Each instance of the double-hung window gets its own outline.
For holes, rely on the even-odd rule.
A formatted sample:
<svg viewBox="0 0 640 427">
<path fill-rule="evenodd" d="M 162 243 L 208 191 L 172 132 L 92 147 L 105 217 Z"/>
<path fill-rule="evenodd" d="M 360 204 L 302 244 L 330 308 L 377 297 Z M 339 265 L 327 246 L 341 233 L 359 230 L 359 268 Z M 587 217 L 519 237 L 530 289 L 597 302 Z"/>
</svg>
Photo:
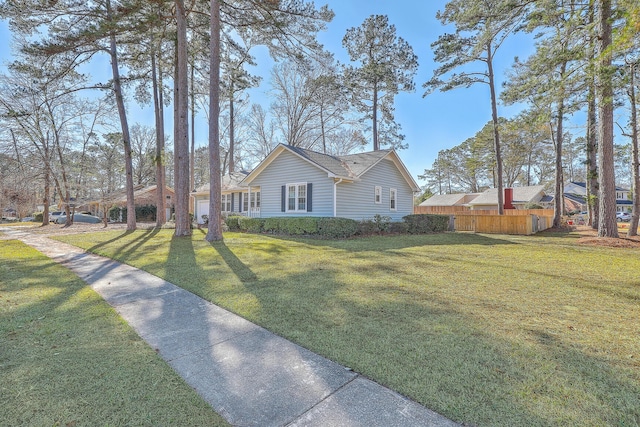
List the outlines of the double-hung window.
<svg viewBox="0 0 640 427">
<path fill-rule="evenodd" d="M 243 212 L 247 212 L 249 209 L 249 197 L 248 193 L 241 193 L 242 201 L 242 210 Z"/>
<path fill-rule="evenodd" d="M 251 193 L 251 207 L 252 209 L 256 208 L 260 208 L 260 191 L 256 191 Z"/>
<path fill-rule="evenodd" d="M 231 194 L 222 194 L 221 197 L 221 211 L 224 212 L 230 212 L 231 210 Z"/>
<path fill-rule="evenodd" d="M 380 186 L 375 186 L 374 191 L 374 202 L 377 204 L 381 204 L 382 202 L 382 187 Z"/>
<path fill-rule="evenodd" d="M 298 183 L 296 184 L 287 184 L 286 188 L 287 190 L 286 198 L 287 202 L 287 212 L 294 212 L 307 211 L 307 183 Z"/>
<path fill-rule="evenodd" d="M 390 188 L 390 210 L 392 211 L 396 211 L 397 209 L 397 189 L 393 188 Z"/>
</svg>

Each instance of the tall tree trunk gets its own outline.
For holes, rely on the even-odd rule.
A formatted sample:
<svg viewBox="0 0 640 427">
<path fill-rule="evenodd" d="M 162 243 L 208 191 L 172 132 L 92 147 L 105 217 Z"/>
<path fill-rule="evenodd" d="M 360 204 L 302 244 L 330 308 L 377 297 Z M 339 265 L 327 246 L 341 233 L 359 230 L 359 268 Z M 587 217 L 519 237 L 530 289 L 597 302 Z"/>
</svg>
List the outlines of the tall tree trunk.
<svg viewBox="0 0 640 427">
<path fill-rule="evenodd" d="M 230 174 L 235 171 L 235 129 L 234 125 L 235 121 L 234 112 L 234 83 L 232 78 L 230 82 L 229 114 L 230 119 L 229 126 L 229 141 L 228 164 L 228 170 Z"/>
<path fill-rule="evenodd" d="M 589 224 L 592 228 L 597 230 L 599 222 L 599 199 L 597 151 L 597 124 L 596 89 L 595 74 L 592 68 L 588 83 L 588 100 L 586 143 L 586 198 Z M 591 36 L 588 40 L 589 54 L 591 62 L 595 61 L 596 41 L 596 37 Z M 588 16 L 589 24 L 595 23 L 595 7 L 592 1 L 589 5 Z"/>
<path fill-rule="evenodd" d="M 158 83 L 158 74 L 162 72 L 156 66 L 156 56 L 157 52 L 153 52 L 151 56 L 153 94 L 155 118 L 156 136 L 155 164 L 156 184 L 156 202 L 157 206 L 156 213 L 156 226 L 161 228 L 166 222 L 166 213 L 165 208 L 166 202 L 165 191 L 165 176 L 164 153 L 164 131 L 163 108 L 161 102 L 163 88 Z"/>
<path fill-rule="evenodd" d="M 599 111 L 598 134 L 598 163 L 600 196 L 599 201 L 599 218 L 598 237 L 619 237 L 616 218 L 616 196 L 613 141 L 614 136 L 613 127 L 613 90 L 611 66 L 612 62 L 612 57 L 609 49 L 612 42 L 611 11 L 611 0 L 602 0 L 598 11 L 599 45 L 599 60 L 597 73 L 598 81 L 598 105 Z"/>
<path fill-rule="evenodd" d="M 60 193 L 62 197 L 64 190 L 65 209 L 66 219 L 65 223 L 65 227 L 70 227 L 73 223 L 73 217 L 70 206 L 71 202 L 71 197 L 68 184 L 68 180 L 64 163 L 64 157 L 62 151 L 58 133 L 57 131 L 54 131 L 55 135 L 55 145 L 58 156 L 58 159 L 60 163 L 60 169 L 63 183 L 63 187 L 60 188 Z"/>
<path fill-rule="evenodd" d="M 217 241 L 222 241 L 223 237 L 222 233 L 221 214 L 221 185 L 220 162 L 219 123 L 219 106 L 220 94 L 219 90 L 220 78 L 220 5 L 219 0 L 210 0 L 210 85 L 209 89 L 210 105 L 209 128 L 209 152 L 210 174 L 210 192 L 209 215 L 208 231 L 205 239 L 210 242 Z"/>
<path fill-rule="evenodd" d="M 499 135 L 499 125 L 497 109 L 497 100 L 495 86 L 493 67 L 492 47 L 490 43 L 487 47 L 487 57 L 488 75 L 491 97 L 491 103 L 493 127 L 494 145 L 496 160 L 496 182 L 498 206 L 498 214 L 503 216 L 504 212 L 503 185 L 503 170 L 501 154 L 501 147 Z"/>
<path fill-rule="evenodd" d="M 632 215 L 627 234 L 627 237 L 636 236 L 640 218 L 640 165 L 637 118 L 637 114 L 635 84 L 635 75 L 637 63 L 633 63 L 629 65 L 630 81 L 628 93 L 631 107 L 631 116 L 630 120 L 632 129 L 631 138 L 632 136 L 632 169 L 633 191 L 633 200 Z"/>
<path fill-rule="evenodd" d="M 176 134 L 174 154 L 175 161 L 174 176 L 175 198 L 175 237 L 191 236 L 191 222 L 189 214 L 189 199 L 190 195 L 189 186 L 189 156 L 188 91 L 187 46 L 187 33 L 186 12 L 184 0 L 175 0 L 176 14 L 177 46 L 176 52 L 177 62 L 177 79 L 175 83 L 176 93 L 176 114 L 177 120 L 176 125 Z"/>
<path fill-rule="evenodd" d="M 373 90 L 373 107 L 372 116 L 373 138 L 373 150 L 378 152 L 379 148 L 378 134 L 377 119 L 377 115 L 378 93 L 377 82 L 375 82 Z"/>
<path fill-rule="evenodd" d="M 132 231 L 136 229 L 136 217 L 134 196 L 133 173 L 130 137 L 126 112 L 119 71 L 117 51 L 116 38 L 113 32 L 110 35 L 110 55 L 113 79 L 113 88 L 121 126 L 125 158 L 125 162 L 126 184 L 125 184 L 127 203 L 127 231 Z M 106 0 L 107 18 L 112 19 L 110 0 Z"/>
<path fill-rule="evenodd" d="M 598 178 L 597 145 L 597 131 L 595 81 L 592 77 L 589 85 L 587 123 L 586 144 L 586 199 L 590 226 L 597 230 L 599 222 L 599 193 Z"/>
<path fill-rule="evenodd" d="M 555 186 L 554 209 L 553 227 L 560 227 L 562 216 L 564 209 L 564 180 L 562 156 L 563 152 L 563 141 L 564 137 L 563 132 L 564 108 L 564 88 L 562 88 L 558 101 L 557 112 L 557 122 L 555 142 Z M 563 80 L 566 72 L 567 62 L 563 61 L 560 71 L 561 80 Z"/>
<path fill-rule="evenodd" d="M 191 85 L 190 95 L 191 107 L 191 132 L 190 165 L 190 182 L 189 186 L 190 190 L 195 190 L 195 117 L 196 113 L 195 102 L 195 64 L 192 64 L 191 69 L 190 83 Z"/>
<path fill-rule="evenodd" d="M 324 112 L 323 106 L 321 103 L 319 112 L 320 116 L 321 134 L 323 150 L 323 154 L 327 154 L 326 139 L 325 131 Z"/>
<path fill-rule="evenodd" d="M 49 149 L 48 144 L 43 145 L 44 169 L 44 187 L 43 206 L 44 204 L 42 226 L 49 225 L 49 217 L 50 191 L 51 169 Z M 13 137 L 13 131 L 11 131 L 12 135 Z"/>
</svg>

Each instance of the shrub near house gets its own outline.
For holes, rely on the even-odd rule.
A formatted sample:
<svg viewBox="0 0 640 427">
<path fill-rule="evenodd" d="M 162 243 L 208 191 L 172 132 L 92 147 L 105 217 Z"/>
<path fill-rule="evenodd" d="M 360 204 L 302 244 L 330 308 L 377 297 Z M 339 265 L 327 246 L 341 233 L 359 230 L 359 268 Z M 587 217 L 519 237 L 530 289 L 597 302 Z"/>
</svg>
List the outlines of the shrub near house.
<svg viewBox="0 0 640 427">
<path fill-rule="evenodd" d="M 419 214 L 417 215 L 408 215 L 403 218 L 403 222 L 391 222 L 379 215 L 376 220 L 368 220 L 358 221 L 347 218 L 321 217 L 287 217 L 251 218 L 243 216 L 228 216 L 225 221 L 229 231 L 237 231 L 257 233 L 265 233 L 289 235 L 303 235 L 316 236 L 324 238 L 347 238 L 357 235 L 364 235 L 406 232 L 412 234 L 419 234 L 443 232 L 447 230 L 450 216 L 441 215 Z"/>
<path fill-rule="evenodd" d="M 347 218 L 358 221 L 374 219 L 376 215 L 389 217 L 391 221 L 398 222 L 405 216 L 413 213 L 413 194 L 419 191 L 419 187 L 394 150 L 382 150 L 339 156 L 325 154 L 287 145 L 280 144 L 251 172 L 242 177 L 240 173 L 223 177 L 221 207 L 223 214 L 239 214 L 257 218 L 290 217 L 322 217 Z M 209 195 L 207 186 L 192 193 L 196 200 L 196 217 L 201 224 L 203 215 L 209 215 Z"/>
</svg>

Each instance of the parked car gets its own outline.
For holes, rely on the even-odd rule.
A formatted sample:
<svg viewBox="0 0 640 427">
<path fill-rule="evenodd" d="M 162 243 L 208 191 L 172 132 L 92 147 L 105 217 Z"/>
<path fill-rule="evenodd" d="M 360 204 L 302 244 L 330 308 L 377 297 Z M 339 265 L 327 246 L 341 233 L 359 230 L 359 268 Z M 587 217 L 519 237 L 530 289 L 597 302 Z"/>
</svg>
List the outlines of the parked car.
<svg viewBox="0 0 640 427">
<path fill-rule="evenodd" d="M 80 213 L 74 213 L 73 216 L 73 222 L 92 223 L 99 223 L 102 221 L 99 217 L 91 215 Z M 55 221 L 56 224 L 62 224 L 66 222 L 66 213 L 58 217 Z"/>
<path fill-rule="evenodd" d="M 55 223 L 58 218 L 59 217 L 65 213 L 61 211 L 52 211 L 54 212 L 49 212 L 49 222 L 53 222 Z"/>
<path fill-rule="evenodd" d="M 30 217 L 25 217 L 20 221 L 25 222 L 31 222 L 35 221 L 35 218 L 32 216 L 28 216 Z"/>
<path fill-rule="evenodd" d="M 626 222 L 628 222 L 631 220 L 631 216 L 629 213 L 625 212 L 617 212 L 616 214 L 616 218 L 618 222 L 622 221 Z"/>
</svg>

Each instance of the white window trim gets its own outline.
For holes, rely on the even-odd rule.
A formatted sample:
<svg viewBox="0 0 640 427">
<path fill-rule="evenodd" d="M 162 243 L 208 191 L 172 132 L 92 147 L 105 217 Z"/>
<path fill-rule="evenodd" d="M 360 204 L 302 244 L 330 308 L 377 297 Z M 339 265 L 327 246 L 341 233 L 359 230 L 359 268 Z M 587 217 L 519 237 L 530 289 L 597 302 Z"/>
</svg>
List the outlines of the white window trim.
<svg viewBox="0 0 640 427">
<path fill-rule="evenodd" d="M 382 202 L 382 187 L 380 186 L 375 186 L 374 189 L 374 203 L 377 204 L 381 204 Z"/>
<path fill-rule="evenodd" d="M 397 195 L 397 189 L 393 188 L 390 188 L 390 192 L 389 205 L 391 211 L 397 211 L 398 200 Z M 393 202 L 393 207 L 392 204 L 392 200 Z"/>
<path fill-rule="evenodd" d="M 292 183 L 286 184 L 286 188 L 285 197 L 286 197 L 285 204 L 285 212 L 289 213 L 289 212 L 293 213 L 302 212 L 307 212 L 308 201 L 307 182 L 302 182 L 300 183 Z M 300 210 L 299 205 L 299 190 L 302 185 L 305 189 L 305 208 Z M 295 209 L 289 209 L 290 191 L 290 187 L 295 186 Z"/>
<path fill-rule="evenodd" d="M 250 203 L 251 204 L 250 208 L 254 209 L 255 208 L 260 208 L 260 191 L 253 191 L 255 192 L 251 192 Z"/>
<path fill-rule="evenodd" d="M 221 194 L 221 212 L 231 212 L 230 207 L 231 209 L 231 195 L 229 194 Z"/>
</svg>

